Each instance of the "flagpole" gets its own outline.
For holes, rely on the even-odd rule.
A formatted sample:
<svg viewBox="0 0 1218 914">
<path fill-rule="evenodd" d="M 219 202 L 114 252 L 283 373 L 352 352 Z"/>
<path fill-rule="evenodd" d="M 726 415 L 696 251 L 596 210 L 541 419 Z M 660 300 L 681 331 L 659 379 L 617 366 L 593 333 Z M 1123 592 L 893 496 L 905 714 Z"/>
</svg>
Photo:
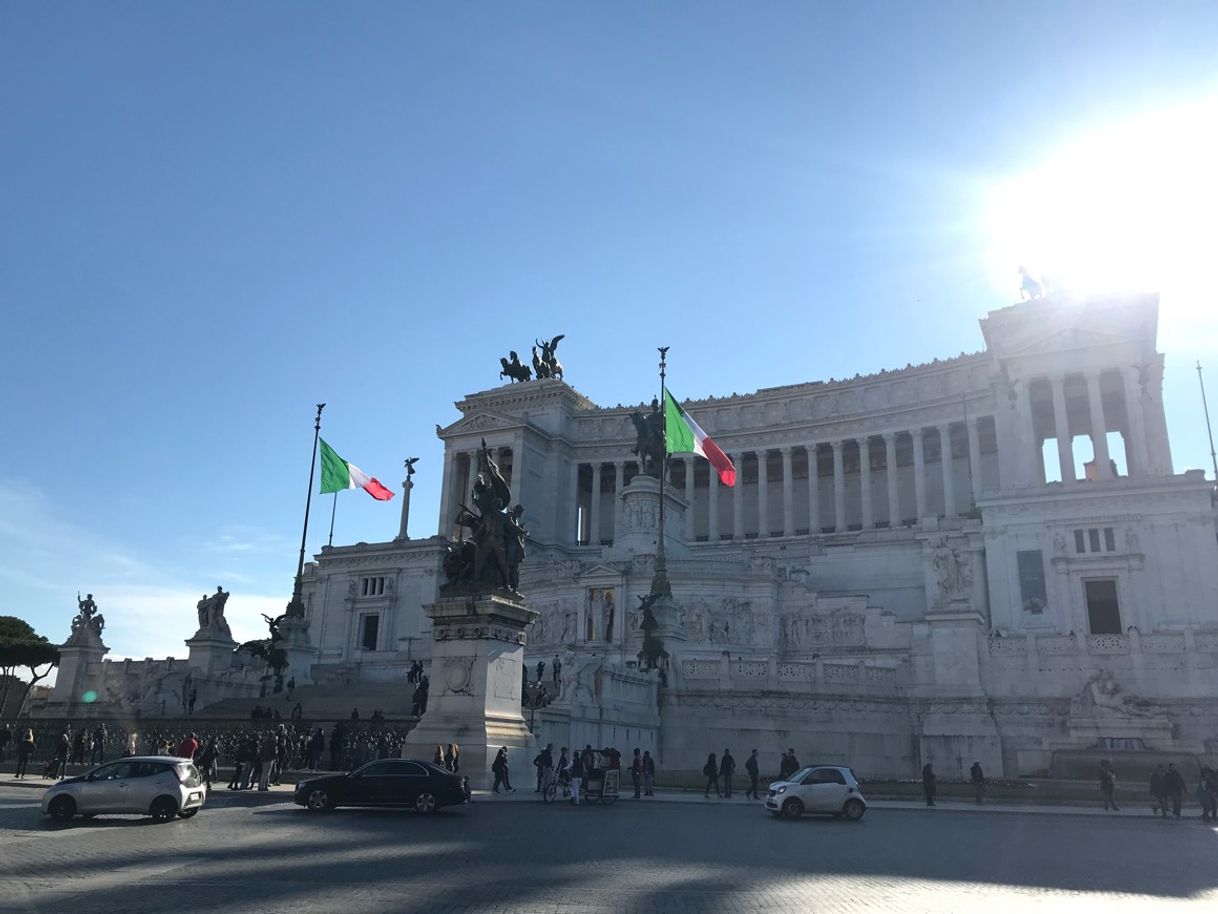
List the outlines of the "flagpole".
<svg viewBox="0 0 1218 914">
<path fill-rule="evenodd" d="M 666 354 L 670 347 L 657 347 L 660 354 L 660 377 L 661 385 L 660 400 L 661 426 L 663 436 L 659 483 L 659 536 L 651 594 L 671 596 L 671 590 L 666 571 L 665 541 L 667 456 L 668 452 L 667 438 L 666 367 Z"/>
<path fill-rule="evenodd" d="M 328 546 L 332 546 L 334 527 L 338 492 L 334 491 L 333 498 L 332 513 L 329 532 Z"/>
<path fill-rule="evenodd" d="M 300 551 L 292 598 L 288 605 L 286 614 L 290 617 L 303 618 L 304 614 L 304 608 L 302 596 L 302 582 L 308 523 L 311 504 L 311 496 L 314 480 L 320 425 L 320 418 L 326 403 L 318 403 L 315 419 L 315 434 L 312 448 L 312 452 Z"/>
<path fill-rule="evenodd" d="M 1218 457 L 1215 452 L 1214 441 L 1211 428 L 1205 389 L 1201 366 L 1198 359 L 1196 366 L 1202 398 L 1208 438 L 1211 450 L 1211 457 L 1214 468 L 1214 474 L 1215 482 L 1218 483 Z"/>
</svg>

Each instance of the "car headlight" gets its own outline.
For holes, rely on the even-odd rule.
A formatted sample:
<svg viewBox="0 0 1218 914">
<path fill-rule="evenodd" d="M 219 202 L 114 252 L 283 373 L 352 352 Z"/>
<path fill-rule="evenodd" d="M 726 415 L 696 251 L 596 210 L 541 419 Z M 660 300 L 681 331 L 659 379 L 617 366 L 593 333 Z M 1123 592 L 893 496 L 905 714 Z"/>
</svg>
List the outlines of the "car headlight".
<svg viewBox="0 0 1218 914">
<path fill-rule="evenodd" d="M 780 794 L 786 791 L 787 787 L 785 786 L 778 786 L 775 790 L 775 794 Z"/>
</svg>

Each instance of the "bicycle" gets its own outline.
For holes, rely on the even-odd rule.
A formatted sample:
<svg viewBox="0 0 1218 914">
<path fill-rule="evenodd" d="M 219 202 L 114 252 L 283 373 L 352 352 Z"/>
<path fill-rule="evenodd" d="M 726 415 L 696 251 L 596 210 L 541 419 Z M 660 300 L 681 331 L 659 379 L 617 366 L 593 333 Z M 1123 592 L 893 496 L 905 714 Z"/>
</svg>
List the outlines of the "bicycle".
<svg viewBox="0 0 1218 914">
<path fill-rule="evenodd" d="M 569 769 L 564 769 L 556 772 L 551 768 L 543 781 L 542 798 L 546 804 L 552 803 L 558 796 L 561 789 L 561 797 L 565 801 L 571 797 Z"/>
</svg>

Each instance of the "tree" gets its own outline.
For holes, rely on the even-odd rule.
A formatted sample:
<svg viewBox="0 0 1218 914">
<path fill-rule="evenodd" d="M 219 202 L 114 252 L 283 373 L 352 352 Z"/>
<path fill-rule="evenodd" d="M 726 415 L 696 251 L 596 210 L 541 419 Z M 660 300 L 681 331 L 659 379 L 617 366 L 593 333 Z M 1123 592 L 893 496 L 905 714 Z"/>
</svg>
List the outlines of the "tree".
<svg viewBox="0 0 1218 914">
<path fill-rule="evenodd" d="M 30 681 L 26 683 L 18 706 L 19 710 L 33 686 L 46 677 L 59 661 L 59 649 L 43 636 L 38 635 L 28 623 L 16 617 L 0 615 L 0 674 L 5 678 L 0 694 L 0 709 L 5 708 L 11 684 L 14 680 L 16 667 L 26 667 L 30 673 Z M 37 668 L 43 666 L 44 670 L 40 673 Z"/>
</svg>

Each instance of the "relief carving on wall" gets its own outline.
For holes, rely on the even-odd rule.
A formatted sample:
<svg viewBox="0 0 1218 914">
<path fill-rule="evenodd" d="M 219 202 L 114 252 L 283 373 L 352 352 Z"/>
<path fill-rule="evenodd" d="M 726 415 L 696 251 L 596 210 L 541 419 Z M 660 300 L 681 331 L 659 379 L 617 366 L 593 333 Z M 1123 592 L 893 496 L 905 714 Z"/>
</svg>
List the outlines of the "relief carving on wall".
<svg viewBox="0 0 1218 914">
<path fill-rule="evenodd" d="M 779 648 L 790 650 L 800 650 L 835 647 L 855 647 L 865 645 L 865 617 L 859 613 L 840 611 L 836 612 L 809 614 L 801 613 L 780 615 L 778 621 Z"/>
<path fill-rule="evenodd" d="M 694 598 L 682 602 L 679 614 L 679 621 L 684 631 L 692 641 L 716 644 L 728 644 L 752 645 L 756 642 L 759 632 L 758 620 L 754 615 L 750 602 L 726 598 L 713 605 L 703 598 Z"/>
</svg>

